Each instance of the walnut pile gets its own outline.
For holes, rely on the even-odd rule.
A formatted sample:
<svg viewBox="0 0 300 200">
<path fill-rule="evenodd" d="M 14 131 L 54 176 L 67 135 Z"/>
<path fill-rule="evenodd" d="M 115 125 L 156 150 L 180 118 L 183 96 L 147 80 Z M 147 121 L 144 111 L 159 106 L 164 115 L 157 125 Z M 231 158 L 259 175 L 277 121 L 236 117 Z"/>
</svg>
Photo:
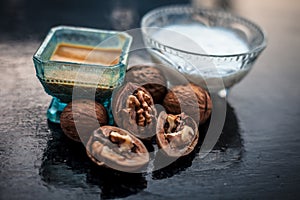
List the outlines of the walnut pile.
<svg viewBox="0 0 300 200">
<path fill-rule="evenodd" d="M 163 153 L 162 155 L 174 159 L 190 154 L 195 148 L 198 142 L 199 136 L 198 126 L 204 123 L 209 119 L 212 109 L 212 102 L 209 93 L 200 87 L 192 83 L 185 85 L 176 85 L 166 93 L 165 86 L 161 87 L 166 81 L 158 69 L 147 66 L 136 66 L 131 71 L 131 77 L 137 82 L 145 81 L 154 74 L 156 75 L 151 79 L 157 83 L 144 84 L 145 88 L 138 83 L 133 83 L 128 80 L 123 86 L 114 90 L 111 101 L 112 114 L 115 122 L 115 126 L 108 126 L 108 115 L 103 105 L 91 100 L 83 99 L 75 100 L 69 103 L 62 112 L 60 120 L 63 132 L 72 140 L 79 141 L 86 145 L 87 154 L 89 158 L 99 166 L 104 166 L 118 170 L 130 172 L 144 168 L 149 162 L 149 153 L 144 144 L 150 141 L 155 142 L 159 148 Z M 161 103 L 162 107 L 156 106 L 155 101 Z M 144 70 L 150 69 L 149 73 Z M 158 116 L 158 110 L 161 110 Z M 154 140 L 149 140 L 153 137 Z"/>
</svg>

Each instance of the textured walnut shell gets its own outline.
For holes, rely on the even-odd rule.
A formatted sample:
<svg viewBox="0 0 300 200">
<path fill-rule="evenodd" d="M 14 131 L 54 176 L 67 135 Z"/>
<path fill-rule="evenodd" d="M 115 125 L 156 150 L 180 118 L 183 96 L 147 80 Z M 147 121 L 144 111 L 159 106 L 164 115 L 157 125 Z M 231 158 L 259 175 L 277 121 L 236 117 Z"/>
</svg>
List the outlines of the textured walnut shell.
<svg viewBox="0 0 300 200">
<path fill-rule="evenodd" d="M 133 172 L 140 169 L 146 165 L 149 161 L 149 154 L 146 148 L 142 142 L 136 137 L 127 131 L 123 129 L 117 127 L 111 126 L 102 126 L 93 132 L 86 146 L 87 154 L 93 162 L 100 166 L 104 166 L 115 169 L 121 171 L 129 172 Z"/>
<path fill-rule="evenodd" d="M 141 139 L 148 139 L 155 135 L 156 117 L 156 111 L 153 100 L 149 92 L 144 88 L 133 83 L 127 83 L 114 93 L 112 101 L 112 111 L 114 118 L 116 124 L 120 127 L 125 129 L 129 131 L 137 137 Z M 141 104 L 140 106 L 135 106 L 136 104 L 130 106 L 128 105 L 129 99 L 138 91 L 142 91 L 147 97 L 147 108 L 150 111 L 145 112 L 146 108 L 143 107 L 144 113 L 142 109 L 142 114 L 139 114 L 139 110 L 141 109 L 143 102 L 137 102 Z M 142 126 L 140 123 L 141 118 L 146 118 L 147 123 L 142 123 Z"/>
<path fill-rule="evenodd" d="M 199 124 L 205 123 L 210 116 L 211 115 L 212 107 L 212 102 L 210 96 L 206 90 L 192 83 L 191 83 L 187 85 L 180 85 L 176 86 L 169 91 L 165 97 L 163 103 L 163 105 L 167 112 L 173 114 L 181 114 L 179 113 L 184 112 L 190 115 L 197 123 L 199 120 Z M 198 108 L 194 106 L 196 105 L 197 106 L 194 102 L 193 96 L 196 96 L 198 105 Z M 186 109 L 187 110 L 182 110 L 181 106 L 182 107 Z"/>
<path fill-rule="evenodd" d="M 157 123 L 157 130 L 156 139 L 158 145 L 167 156 L 172 157 L 176 157 L 176 158 L 190 154 L 194 149 L 198 142 L 199 137 L 199 133 L 196 122 L 190 117 L 182 113 L 178 115 L 167 114 L 167 113 L 163 111 L 159 115 Z M 175 118 L 180 119 L 174 129 L 167 131 L 168 128 L 170 128 L 170 123 L 168 123 L 170 120 L 176 123 L 172 120 Z"/>
<path fill-rule="evenodd" d="M 108 118 L 107 113 L 104 107 L 100 104 L 94 101 L 85 99 L 79 99 L 71 102 L 65 107 L 60 117 L 60 125 L 62 129 L 66 136 L 75 141 L 80 142 L 82 141 L 85 144 L 94 130 L 98 128 L 101 125 L 106 125 L 108 122 Z"/>
<path fill-rule="evenodd" d="M 167 92 L 167 83 L 166 79 L 161 71 L 157 68 L 153 66 L 145 65 L 136 65 L 131 67 L 130 67 L 126 74 L 125 81 L 127 82 L 131 82 L 136 83 L 141 86 L 145 88 L 151 95 L 154 101 L 154 103 L 159 104 L 157 103 L 162 103 L 163 99 Z"/>
</svg>

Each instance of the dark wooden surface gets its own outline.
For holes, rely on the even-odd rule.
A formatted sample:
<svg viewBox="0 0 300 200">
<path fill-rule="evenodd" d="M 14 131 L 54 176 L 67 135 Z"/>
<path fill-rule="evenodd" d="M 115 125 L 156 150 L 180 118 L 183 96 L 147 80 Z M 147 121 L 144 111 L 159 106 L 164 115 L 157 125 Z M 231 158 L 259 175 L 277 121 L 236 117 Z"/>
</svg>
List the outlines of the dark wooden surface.
<svg viewBox="0 0 300 200">
<path fill-rule="evenodd" d="M 146 11 L 160 5 L 186 1 L 126 1 L 122 3 L 115 1 L 108 3 L 97 1 L 31 1 L 21 0 L 17 1 L 1 0 L 0 5 L 0 142 L 0 199 L 90 199 L 109 198 L 148 199 L 300 199 L 300 193 L 300 74 L 300 28 L 299 24 L 300 14 L 300 4 L 298 0 L 275 1 L 269 0 L 233 0 L 225 5 L 226 9 L 252 20 L 264 28 L 268 36 L 268 47 L 259 58 L 250 74 L 231 90 L 227 106 L 227 115 L 222 136 L 213 151 L 204 159 L 200 159 L 197 153 L 175 163 L 163 170 L 141 175 L 129 175 L 100 169 L 89 161 L 82 146 L 71 142 L 62 134 L 59 126 L 47 122 L 45 113 L 51 98 L 45 92 L 35 76 L 35 72 L 31 57 L 50 28 L 59 24 L 74 25 L 110 29 L 125 29 L 138 27 L 139 20 Z M 133 11 L 130 23 L 123 24 L 114 17 L 112 10 L 117 7 L 128 7 Z"/>
</svg>

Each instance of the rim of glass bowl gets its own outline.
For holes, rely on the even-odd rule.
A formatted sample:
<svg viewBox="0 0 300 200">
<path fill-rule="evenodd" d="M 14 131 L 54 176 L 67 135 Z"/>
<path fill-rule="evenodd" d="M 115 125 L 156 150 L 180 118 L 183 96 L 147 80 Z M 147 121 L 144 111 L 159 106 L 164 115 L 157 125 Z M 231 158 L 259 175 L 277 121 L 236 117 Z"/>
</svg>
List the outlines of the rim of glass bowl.
<svg viewBox="0 0 300 200">
<path fill-rule="evenodd" d="M 67 64 L 71 64 L 75 66 L 84 66 L 82 65 L 97 67 L 101 66 L 101 67 L 105 68 L 112 69 L 120 67 L 120 65 L 127 65 L 124 62 L 128 56 L 128 54 L 132 41 L 132 37 L 128 34 L 125 32 L 120 31 L 106 30 L 91 28 L 82 27 L 70 26 L 69 26 L 62 25 L 51 28 L 49 32 L 44 40 L 33 56 L 33 59 L 35 59 L 43 63 L 54 63 Z M 83 63 L 68 61 L 59 61 L 46 59 L 46 60 L 41 58 L 41 55 L 49 43 L 51 39 L 57 31 L 61 30 L 63 29 L 85 32 L 90 32 L 106 34 L 112 34 L 121 35 L 126 38 L 125 39 L 124 48 L 122 48 L 122 53 L 121 51 L 120 59 L 118 63 L 114 65 L 109 65 L 109 66 L 97 64 L 89 63 Z M 116 36 L 111 36 L 114 37 Z"/>
<path fill-rule="evenodd" d="M 234 57 L 243 57 L 246 55 L 253 55 L 251 57 L 259 53 L 266 47 L 267 43 L 267 39 L 265 31 L 259 26 L 253 22 L 249 20 L 234 14 L 221 10 L 204 9 L 200 9 L 194 8 L 188 5 L 173 5 L 171 6 L 165 6 L 154 9 L 145 14 L 142 19 L 141 23 L 141 27 L 143 35 L 147 37 L 151 42 L 155 44 L 155 46 L 161 46 L 165 49 L 169 49 L 175 51 L 196 56 L 219 58 L 225 57 L 227 58 Z M 209 16 L 214 16 L 219 18 L 224 17 L 240 23 L 244 25 L 249 26 L 255 29 L 262 37 L 262 42 L 254 48 L 248 51 L 243 53 L 233 54 L 227 54 L 223 55 L 219 54 L 208 54 L 198 53 L 190 51 L 180 49 L 167 45 L 161 43 L 151 37 L 147 32 L 146 28 L 161 28 L 163 27 L 148 26 L 148 21 L 153 19 L 153 17 L 160 15 L 177 14 L 175 13 L 184 14 L 188 14 L 203 13 Z M 245 57 L 248 58 L 248 56 Z"/>
</svg>

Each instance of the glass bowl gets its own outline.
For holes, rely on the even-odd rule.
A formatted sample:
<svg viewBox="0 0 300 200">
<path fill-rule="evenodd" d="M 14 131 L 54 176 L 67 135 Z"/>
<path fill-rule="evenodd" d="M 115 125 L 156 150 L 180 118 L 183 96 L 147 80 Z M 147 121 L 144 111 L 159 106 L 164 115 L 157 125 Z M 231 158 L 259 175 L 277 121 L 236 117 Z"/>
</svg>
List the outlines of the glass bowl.
<svg viewBox="0 0 300 200">
<path fill-rule="evenodd" d="M 76 91 L 76 98 L 87 98 L 90 93 L 94 94 L 94 98 L 105 106 L 109 106 L 110 99 L 113 89 L 117 87 L 123 83 L 128 61 L 128 54 L 132 39 L 128 34 L 121 32 L 101 30 L 81 27 L 59 26 L 51 29 L 46 37 L 36 52 L 33 57 L 37 77 L 40 81 L 47 93 L 53 97 L 52 101 L 48 109 L 47 114 L 48 119 L 53 122 L 59 123 L 60 114 L 68 102 L 72 101 L 74 97 L 74 91 Z M 70 56 L 71 60 L 58 59 L 53 56 L 58 50 L 59 44 L 62 47 L 57 55 L 65 55 Z M 102 52 L 118 51 L 118 54 L 109 53 L 110 57 L 106 55 L 101 56 Z M 82 50 L 78 53 L 71 48 L 73 48 Z M 100 63 L 99 57 L 104 57 Z M 70 53 L 70 49 L 75 52 Z"/>
<path fill-rule="evenodd" d="M 177 5 L 158 8 L 151 11 L 144 16 L 141 23 L 143 37 L 145 45 L 155 61 L 166 62 L 178 70 L 190 81 L 207 88 L 211 92 L 217 92 L 221 97 L 226 97 L 228 89 L 245 77 L 251 68 L 258 56 L 266 46 L 266 36 L 259 26 L 243 18 L 224 11 L 196 9 L 187 5 Z"/>
</svg>

